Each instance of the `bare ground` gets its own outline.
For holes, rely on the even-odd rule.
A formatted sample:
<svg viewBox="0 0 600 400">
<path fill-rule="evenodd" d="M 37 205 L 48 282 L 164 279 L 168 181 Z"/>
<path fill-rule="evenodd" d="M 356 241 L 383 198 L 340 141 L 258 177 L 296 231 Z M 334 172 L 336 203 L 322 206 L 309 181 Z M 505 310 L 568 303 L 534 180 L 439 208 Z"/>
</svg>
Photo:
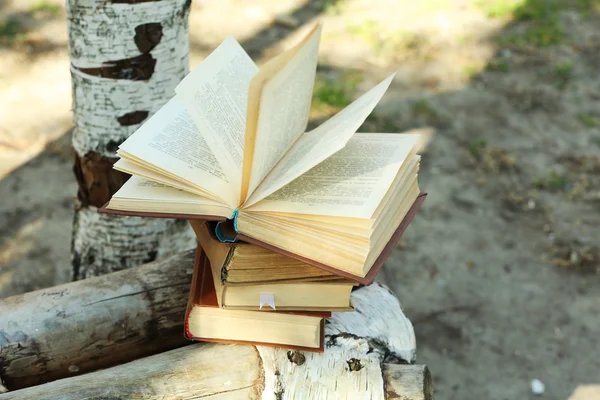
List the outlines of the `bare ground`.
<svg viewBox="0 0 600 400">
<path fill-rule="evenodd" d="M 527 37 L 537 20 L 513 21 L 509 15 L 494 15 L 477 1 L 351 1 L 339 2 L 257 1 L 251 3 L 232 1 L 194 1 L 190 21 L 192 67 L 232 32 L 254 58 L 266 57 L 294 42 L 317 14 L 325 19 L 319 70 L 326 94 L 315 99 L 315 119 L 336 110 L 336 105 L 356 96 L 393 70 L 399 71 L 389 93 L 362 130 L 399 131 L 420 126 L 435 126 L 436 135 L 422 161 L 421 186 L 430 195 L 378 278 L 394 289 L 415 326 L 419 348 L 418 361 L 431 367 L 439 399 L 508 399 L 533 397 L 528 383 L 536 377 L 546 384 L 545 399 L 566 399 L 579 384 L 600 383 L 600 285 L 600 212 L 600 16 L 595 8 L 560 7 L 555 16 L 563 33 L 558 41 L 546 47 L 545 38 L 558 34 L 550 26 L 557 21 L 544 21 L 542 33 L 523 42 L 513 38 Z M 32 11 L 34 2 L 14 0 L 0 6 L 0 21 L 19 20 L 18 37 L 0 37 L 0 177 L 0 297 L 61 283 L 70 280 L 68 253 L 75 186 L 71 171 L 70 128 L 70 87 L 63 8 Z M 545 11 L 558 1 L 527 0 L 521 8 L 542 3 Z"/>
</svg>

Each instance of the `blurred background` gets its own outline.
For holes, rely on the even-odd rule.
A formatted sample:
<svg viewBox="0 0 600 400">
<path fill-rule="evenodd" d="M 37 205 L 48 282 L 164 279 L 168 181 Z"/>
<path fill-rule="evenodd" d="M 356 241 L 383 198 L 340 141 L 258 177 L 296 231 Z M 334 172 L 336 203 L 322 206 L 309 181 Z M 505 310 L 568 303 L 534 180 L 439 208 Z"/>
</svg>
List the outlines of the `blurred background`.
<svg viewBox="0 0 600 400">
<path fill-rule="evenodd" d="M 317 17 L 325 22 L 312 113 L 313 124 L 337 111 L 395 70 L 398 74 L 383 100 L 359 131 L 396 132 L 429 125 L 437 131 L 421 163 L 420 187 L 430 195 L 377 279 L 396 292 L 416 330 L 419 363 L 430 366 L 438 399 L 533 399 L 531 380 L 538 379 L 546 386 L 541 398 L 566 399 L 581 385 L 600 383 L 600 9 L 600 0 L 349 0 L 211 1 L 193 0 L 189 22 L 191 68 L 195 66 L 231 33 L 258 63 L 297 42 Z M 70 242 L 76 191 L 70 133 L 72 124 L 71 89 L 64 4 L 58 0 L 2 0 L 0 7 L 0 298 L 71 281 Z"/>
</svg>

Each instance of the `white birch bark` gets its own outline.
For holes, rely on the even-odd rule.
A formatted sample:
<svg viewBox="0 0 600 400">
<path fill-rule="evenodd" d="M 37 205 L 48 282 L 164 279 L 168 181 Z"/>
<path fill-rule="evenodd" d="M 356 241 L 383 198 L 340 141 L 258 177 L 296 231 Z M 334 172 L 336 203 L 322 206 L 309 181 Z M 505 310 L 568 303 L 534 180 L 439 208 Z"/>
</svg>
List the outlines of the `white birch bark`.
<svg viewBox="0 0 600 400">
<path fill-rule="evenodd" d="M 295 354 L 282 349 L 269 347 L 257 347 L 262 360 L 265 377 L 265 388 L 262 395 L 262 400 L 289 399 L 335 399 L 385 399 L 384 376 L 382 367 L 385 362 L 413 363 L 416 358 L 416 343 L 412 324 L 403 313 L 399 302 L 389 289 L 376 283 L 352 292 L 352 301 L 356 311 L 348 313 L 334 313 L 326 326 L 326 350 L 323 354 L 313 353 L 303 353 L 299 362 L 291 362 Z"/>
<path fill-rule="evenodd" d="M 59 399 L 70 400 L 86 398 L 153 399 L 222 399 L 382 399 L 433 400 L 431 377 L 425 365 L 404 364 L 415 359 L 415 339 L 411 323 L 403 314 L 399 303 L 387 288 L 374 284 L 354 291 L 352 297 L 356 310 L 350 313 L 335 313 L 326 328 L 326 348 L 323 354 L 291 351 L 258 346 L 199 343 L 87 374 L 66 378 L 1 395 L 0 399 Z M 192 253 L 182 258 L 173 258 L 170 262 L 141 267 L 137 273 L 131 270 L 118 273 L 122 285 L 111 285 L 109 276 L 83 282 L 75 282 L 56 288 L 14 298 L 13 303 L 21 302 L 28 297 L 36 304 L 45 292 L 58 297 L 50 301 L 68 309 L 68 314 L 85 318 L 83 309 L 92 304 L 89 320 L 82 329 L 94 330 L 97 323 L 114 333 L 105 345 L 115 349 L 125 333 L 131 342 L 136 340 L 132 332 L 141 327 L 148 316 L 142 311 L 146 308 L 159 311 L 162 300 L 146 301 L 143 295 L 163 287 L 165 278 L 160 276 L 165 270 L 181 275 L 180 265 L 190 265 Z M 34 336 L 25 340 L 26 345 L 49 335 L 56 337 L 69 331 L 76 318 L 72 317 L 54 327 L 44 317 L 23 331 Z M 87 339 L 83 333 L 65 347 L 76 349 L 85 343 L 88 357 L 95 353 L 97 341 Z M 122 321 L 128 304 L 138 317 L 127 330 L 110 321 Z M 71 362 L 51 359 L 42 366 L 51 367 L 82 364 L 81 360 Z M 41 368 L 33 355 L 26 359 L 14 359 L 10 364 L 29 363 L 35 368 Z M 12 338 L 18 332 L 9 321 L 4 329 L 5 336 Z M 152 268 L 149 279 L 140 279 L 142 268 Z M 27 325 L 15 312 L 14 317 L 23 326 Z M 53 341 L 44 341 L 42 345 L 47 348 Z M 109 285 L 100 291 L 92 287 Z M 15 352 L 27 352 L 13 345 Z M 116 309 L 114 317 L 106 309 Z M 47 335 L 39 335 L 38 331 L 46 331 Z M 76 351 L 68 350 L 69 354 L 76 355 Z M 162 340 L 158 334 L 153 340 Z M 89 290 L 80 290 L 89 285 Z"/>
<path fill-rule="evenodd" d="M 80 163 L 92 169 L 79 173 L 81 206 L 76 211 L 73 227 L 72 264 L 75 279 L 83 278 L 133 266 L 194 246 L 194 235 L 187 224 L 171 220 L 118 217 L 97 214 L 97 208 L 109 199 L 107 188 L 104 195 L 81 195 L 82 191 L 94 191 L 103 181 L 95 175 L 111 175 L 110 168 L 93 168 L 104 164 L 96 162 L 99 158 L 114 159 L 117 146 L 131 134 L 150 116 L 174 95 L 174 88 L 187 72 L 189 67 L 188 56 L 189 50 L 188 27 L 189 0 L 144 1 L 140 0 L 67 0 L 67 16 L 69 32 L 69 50 L 71 63 L 74 122 L 73 145 Z M 118 189 L 111 186 L 110 193 Z"/>
</svg>

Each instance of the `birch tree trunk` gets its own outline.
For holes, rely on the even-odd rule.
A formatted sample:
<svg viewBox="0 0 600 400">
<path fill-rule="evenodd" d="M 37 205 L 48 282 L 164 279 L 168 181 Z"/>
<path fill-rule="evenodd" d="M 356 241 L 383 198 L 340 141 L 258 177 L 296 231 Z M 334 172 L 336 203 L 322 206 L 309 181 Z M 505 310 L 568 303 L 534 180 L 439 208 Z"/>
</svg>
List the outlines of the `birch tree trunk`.
<svg viewBox="0 0 600 400">
<path fill-rule="evenodd" d="M 71 261 L 74 279 L 81 279 L 135 266 L 172 254 L 195 245 L 195 238 L 186 221 L 109 216 L 97 213 L 97 208 L 105 204 L 127 179 L 127 175 L 112 169 L 118 146 L 169 99 L 174 95 L 174 88 L 189 70 L 188 18 L 191 0 L 66 0 L 71 68 L 74 123 L 73 144 L 75 151 L 74 172 L 79 185 L 78 194 L 79 203 L 74 217 Z"/>
</svg>

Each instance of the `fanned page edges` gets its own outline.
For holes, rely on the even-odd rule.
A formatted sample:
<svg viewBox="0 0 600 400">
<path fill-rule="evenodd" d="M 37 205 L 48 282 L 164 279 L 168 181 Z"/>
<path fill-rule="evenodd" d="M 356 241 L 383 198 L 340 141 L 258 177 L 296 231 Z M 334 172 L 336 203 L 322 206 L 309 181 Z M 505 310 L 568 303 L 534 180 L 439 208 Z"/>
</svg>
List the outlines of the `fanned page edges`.
<svg viewBox="0 0 600 400">
<path fill-rule="evenodd" d="M 178 204 L 169 204 L 166 213 L 214 215 L 229 217 L 234 209 L 239 208 L 246 199 L 236 199 L 241 176 L 233 171 L 238 168 L 241 150 L 234 145 L 244 142 L 244 127 L 250 118 L 240 119 L 240 115 L 245 114 L 248 105 L 247 90 L 258 69 L 234 38 L 230 36 L 181 82 L 176 89 L 177 95 L 157 112 L 120 146 L 117 155 L 127 162 L 117 162 L 116 168 L 139 177 L 145 182 L 154 182 L 156 187 L 176 188 L 169 193 L 163 189 L 164 194 L 173 197 L 186 193 L 193 193 L 205 202 L 213 201 L 213 205 L 199 204 L 195 212 L 177 210 Z M 251 192 L 253 205 L 262 197 L 274 192 L 341 149 L 362 123 L 379 101 L 392 80 L 392 75 L 356 100 L 350 105 L 314 130 L 304 134 L 297 132 L 281 156 L 277 156 L 277 164 L 258 185 L 253 184 L 260 193 Z M 289 64 L 283 66 L 278 72 L 283 74 L 288 66 L 293 64 L 309 71 L 310 85 L 304 85 L 312 91 L 321 24 L 317 24 L 294 51 Z M 127 181 L 106 206 L 111 209 L 152 212 L 162 212 L 160 204 L 146 204 L 153 201 L 167 204 L 161 196 L 150 199 L 131 197 L 140 188 L 132 188 L 133 182 Z M 267 89 L 281 77 L 276 73 L 264 85 L 257 111 L 264 115 Z M 215 201 L 228 210 L 229 216 L 223 212 L 207 211 L 206 207 L 215 207 Z M 263 118 L 258 120 L 257 139 L 260 144 L 261 127 Z M 271 150 L 254 147 L 254 155 Z M 303 114 L 298 117 L 304 128 L 307 117 Z M 286 121 L 281 121 L 283 125 L 277 129 L 286 129 Z M 298 59 L 310 61 L 303 65 Z M 237 86 L 231 88 L 231 82 L 235 82 Z M 278 104 L 280 110 L 286 104 Z M 292 75 L 288 81 L 295 81 Z"/>
<path fill-rule="evenodd" d="M 418 134 L 355 134 L 357 130 L 378 103 L 393 79 L 391 75 L 320 126 L 310 132 L 302 133 L 288 127 L 305 125 L 306 104 L 297 106 L 277 90 L 300 84 L 293 79 L 303 75 L 302 93 L 312 93 L 320 30 L 318 23 L 298 45 L 271 64 L 274 70 L 262 73 L 231 35 L 178 85 L 175 96 L 119 147 L 118 155 L 123 160 L 114 167 L 133 175 L 100 211 L 124 215 L 213 220 L 221 222 L 217 234 L 223 241 L 234 241 L 244 237 L 305 258 L 363 281 L 419 193 L 417 182 L 418 160 Z M 246 139 L 254 144 L 252 151 L 253 160 L 262 165 L 246 162 Z M 279 114 L 291 116 L 282 120 L 266 117 Z M 251 82 L 256 79 L 257 93 L 250 93 Z M 276 144 L 278 132 L 288 139 Z M 256 126 L 254 131 L 248 124 L 251 119 Z M 233 231 L 229 233 L 224 229 L 233 224 Z M 272 112 L 280 108 L 284 113 Z"/>
<path fill-rule="evenodd" d="M 247 311 L 250 313 L 272 313 L 296 315 L 303 315 L 321 318 L 320 325 L 319 347 L 307 347 L 276 343 L 212 338 L 196 337 L 190 329 L 190 317 L 194 308 L 198 307 L 219 308 L 214 285 L 210 272 L 210 265 L 207 257 L 199 244 L 196 250 L 192 282 L 189 294 L 184 324 L 184 337 L 189 340 L 196 341 L 223 343 L 229 343 L 278 347 L 314 352 L 324 352 L 325 319 L 331 317 L 331 312 L 289 311 L 273 311 L 269 310 L 261 311 Z"/>
<path fill-rule="evenodd" d="M 373 265 L 364 277 L 353 274 L 339 269 L 310 258 L 301 256 L 297 254 L 277 247 L 241 233 L 237 234 L 236 238 L 241 241 L 260 246 L 262 247 L 309 264 L 347 279 L 358 282 L 363 285 L 370 285 L 374 280 L 376 275 L 382 267 L 406 229 L 420 208 L 428 193 L 421 192 L 398 227 L 377 258 Z"/>
<path fill-rule="evenodd" d="M 107 214 L 121 216 L 152 218 L 180 219 L 193 220 L 218 221 L 227 221 L 229 218 L 222 216 L 181 213 L 159 212 L 129 211 L 108 208 L 109 202 L 97 209 L 100 214 Z"/>
</svg>

